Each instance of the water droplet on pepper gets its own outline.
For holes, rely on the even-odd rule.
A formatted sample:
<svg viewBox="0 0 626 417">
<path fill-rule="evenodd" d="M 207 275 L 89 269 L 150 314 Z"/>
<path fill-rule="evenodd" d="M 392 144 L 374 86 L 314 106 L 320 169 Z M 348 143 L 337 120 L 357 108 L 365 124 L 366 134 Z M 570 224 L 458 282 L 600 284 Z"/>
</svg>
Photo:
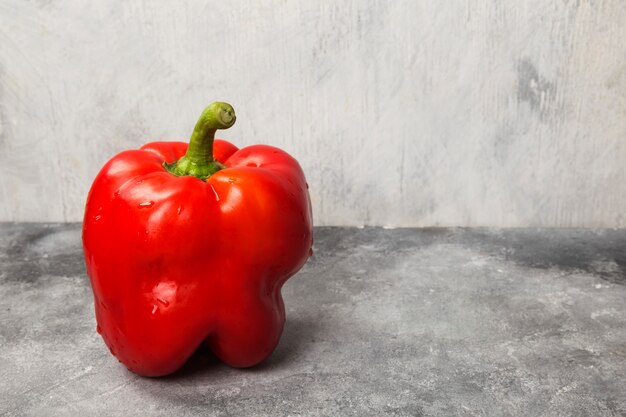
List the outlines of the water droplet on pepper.
<svg viewBox="0 0 626 417">
<path fill-rule="evenodd" d="M 213 186 L 214 185 L 209 184 L 214 194 L 216 201 L 220 201 L 220 198 L 215 189 Z"/>
<path fill-rule="evenodd" d="M 138 207 L 141 208 L 149 208 L 153 206 L 154 204 L 154 202 L 152 201 L 147 201 L 139 203 Z"/>
</svg>

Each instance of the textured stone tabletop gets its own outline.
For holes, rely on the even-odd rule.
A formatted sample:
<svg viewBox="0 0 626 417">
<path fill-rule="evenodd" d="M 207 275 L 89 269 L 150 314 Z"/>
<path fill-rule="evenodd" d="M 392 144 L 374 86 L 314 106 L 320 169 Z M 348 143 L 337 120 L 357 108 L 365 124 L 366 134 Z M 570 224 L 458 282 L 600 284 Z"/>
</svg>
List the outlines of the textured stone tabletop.
<svg viewBox="0 0 626 417">
<path fill-rule="evenodd" d="M 79 225 L 0 224 L 0 415 L 77 416 L 97 415 L 230 416 L 326 415 L 347 416 L 620 416 L 626 415 L 626 231 L 438 229 L 372 229 L 316 228 L 315 253 L 303 270 L 288 282 L 283 291 L 287 312 L 287 322 L 281 343 L 267 362 L 248 370 L 232 369 L 219 363 L 206 351 L 198 352 L 181 372 L 167 378 L 149 379 L 131 374 L 112 357 L 96 332 L 90 288 L 83 266 Z"/>
</svg>

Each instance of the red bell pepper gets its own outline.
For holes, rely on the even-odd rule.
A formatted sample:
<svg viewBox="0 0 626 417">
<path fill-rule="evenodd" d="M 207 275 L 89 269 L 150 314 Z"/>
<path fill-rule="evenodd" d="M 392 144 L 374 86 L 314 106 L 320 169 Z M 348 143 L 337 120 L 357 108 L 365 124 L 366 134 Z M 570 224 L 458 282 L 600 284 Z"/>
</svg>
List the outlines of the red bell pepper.
<svg viewBox="0 0 626 417">
<path fill-rule="evenodd" d="M 127 150 L 112 158 L 97 175 L 87 199 L 83 228 L 83 242 L 86 265 L 93 289 L 97 329 L 112 353 L 131 371 L 147 376 L 166 375 L 179 369 L 203 342 L 224 362 L 235 367 L 249 367 L 269 357 L 279 341 L 285 319 L 281 288 L 287 279 L 296 273 L 309 257 L 312 243 L 312 213 L 305 177 L 297 160 L 276 147 L 256 145 L 238 149 L 229 142 L 213 138 L 217 129 L 228 129 L 235 121 L 234 109 L 226 103 L 214 103 L 205 109 L 195 127 L 189 145 L 181 142 L 152 142 L 136 150 Z"/>
</svg>

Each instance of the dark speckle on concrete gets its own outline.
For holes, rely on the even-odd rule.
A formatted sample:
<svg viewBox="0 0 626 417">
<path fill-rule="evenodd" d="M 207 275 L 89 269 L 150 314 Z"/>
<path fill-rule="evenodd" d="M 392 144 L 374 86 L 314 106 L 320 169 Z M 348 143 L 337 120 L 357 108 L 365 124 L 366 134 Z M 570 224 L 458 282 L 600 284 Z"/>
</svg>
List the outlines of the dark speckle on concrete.
<svg viewBox="0 0 626 417">
<path fill-rule="evenodd" d="M 545 116 L 548 105 L 555 98 L 555 85 L 541 76 L 532 62 L 527 59 L 523 59 L 518 62 L 517 69 L 518 84 L 517 97 L 518 101 L 528 103 L 531 109 L 537 112 L 542 116 Z"/>
<path fill-rule="evenodd" d="M 280 346 L 265 363 L 250 369 L 232 369 L 220 363 L 205 348 L 198 351 L 181 371 L 159 380 L 139 377 L 126 370 L 109 353 L 95 330 L 91 290 L 83 268 L 79 225 L 2 224 L 0 228 L 0 415 L 195 415 L 218 416 L 240 415 L 417 416 L 569 416 L 573 415 L 620 416 L 626 413 L 626 295 L 625 276 L 626 231 L 600 230 L 548 230 L 316 228 L 315 253 L 302 271 L 289 281 L 283 290 L 288 319 Z"/>
</svg>

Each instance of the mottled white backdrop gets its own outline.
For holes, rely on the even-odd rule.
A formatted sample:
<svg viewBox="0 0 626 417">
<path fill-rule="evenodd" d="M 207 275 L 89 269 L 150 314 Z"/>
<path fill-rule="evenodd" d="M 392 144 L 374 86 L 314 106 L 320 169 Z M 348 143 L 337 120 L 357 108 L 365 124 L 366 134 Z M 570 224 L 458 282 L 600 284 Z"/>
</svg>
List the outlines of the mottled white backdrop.
<svg viewBox="0 0 626 417">
<path fill-rule="evenodd" d="M 239 119 L 234 127 L 220 135 L 238 144 L 269 143 L 286 149 L 301 162 L 309 181 L 317 225 L 445 226 L 533 226 L 622 227 L 626 225 L 626 4 L 623 0 L 359 1 L 161 1 L 0 0 L 0 221 L 80 221 L 87 190 L 98 170 L 113 154 L 152 140 L 186 140 L 202 108 L 216 99 L 233 103 Z"/>
</svg>

